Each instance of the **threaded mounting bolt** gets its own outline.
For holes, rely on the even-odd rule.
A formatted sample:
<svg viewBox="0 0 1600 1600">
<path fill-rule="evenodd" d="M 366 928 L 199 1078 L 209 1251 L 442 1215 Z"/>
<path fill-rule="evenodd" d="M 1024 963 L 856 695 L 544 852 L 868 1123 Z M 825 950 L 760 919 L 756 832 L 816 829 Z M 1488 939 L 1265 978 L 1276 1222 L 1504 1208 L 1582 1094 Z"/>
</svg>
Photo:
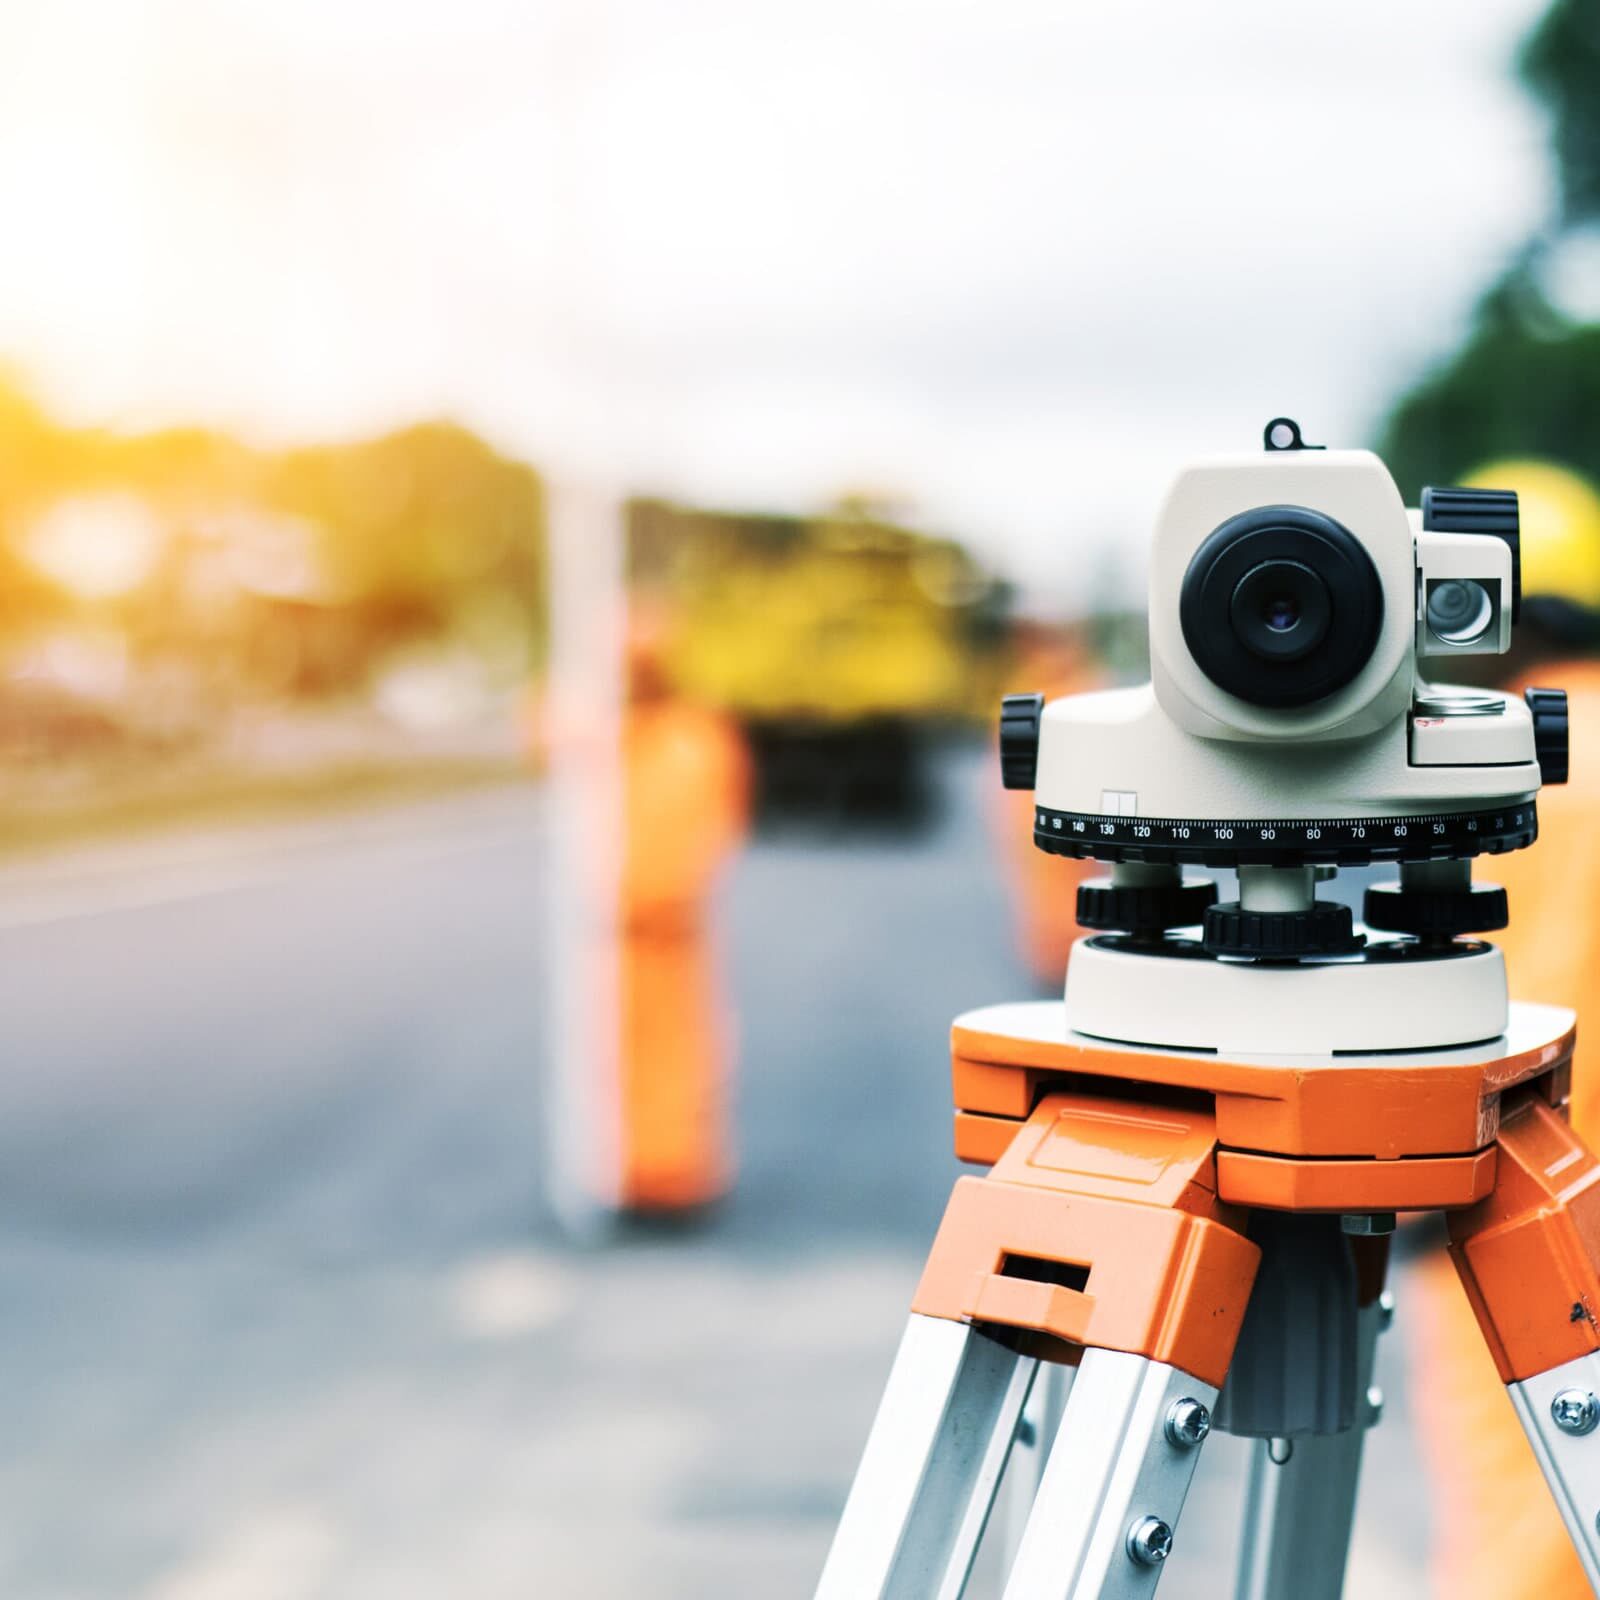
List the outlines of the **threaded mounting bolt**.
<svg viewBox="0 0 1600 1600">
<path fill-rule="evenodd" d="M 1592 1391 L 1575 1387 L 1561 1390 L 1551 1402 L 1551 1415 L 1559 1429 L 1570 1435 L 1582 1436 L 1592 1432 L 1600 1422 L 1600 1398 Z"/>
<path fill-rule="evenodd" d="M 1156 1566 L 1165 1561 L 1171 1552 L 1173 1544 L 1173 1530 L 1169 1524 L 1156 1516 L 1146 1516 L 1135 1522 L 1128 1532 L 1126 1544 L 1128 1556 L 1136 1563 L 1143 1566 Z"/>
<path fill-rule="evenodd" d="M 1174 1401 L 1167 1412 L 1164 1423 L 1164 1432 L 1169 1443 L 1181 1449 L 1190 1449 L 1199 1445 L 1207 1436 L 1211 1428 L 1211 1414 L 1205 1405 L 1193 1397 L 1185 1397 Z"/>
</svg>

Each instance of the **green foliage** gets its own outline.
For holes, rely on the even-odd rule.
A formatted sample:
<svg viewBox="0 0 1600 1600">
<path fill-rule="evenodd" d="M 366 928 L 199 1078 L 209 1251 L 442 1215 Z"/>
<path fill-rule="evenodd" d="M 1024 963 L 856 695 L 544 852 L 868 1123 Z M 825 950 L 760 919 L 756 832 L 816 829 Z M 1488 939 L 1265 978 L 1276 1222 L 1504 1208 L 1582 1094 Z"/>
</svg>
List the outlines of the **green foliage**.
<svg viewBox="0 0 1600 1600">
<path fill-rule="evenodd" d="M 1454 357 L 1404 395 L 1391 414 L 1378 447 L 1411 504 L 1424 484 L 1453 482 L 1490 459 L 1531 455 L 1575 468 L 1591 479 L 1600 479 L 1600 325 L 1576 325 L 1557 320 L 1530 285 L 1519 278 L 1504 282 L 1486 298 L 1467 343 Z"/>
<path fill-rule="evenodd" d="M 1410 501 L 1427 482 L 1450 482 L 1496 457 L 1531 456 L 1559 463 L 1600 482 L 1600 325 L 1573 323 L 1548 305 L 1539 287 L 1539 266 L 1550 241 L 1536 238 L 1485 295 L 1465 345 L 1400 398 L 1382 429 L 1378 446 Z M 1556 0 L 1520 51 L 1518 64 L 1524 80 L 1549 109 L 1563 228 L 1600 224 L 1600 0 Z"/>
<path fill-rule="evenodd" d="M 1600 219 L 1600 0 L 1557 0 L 1522 48 L 1519 64 L 1525 81 L 1547 106 L 1552 117 L 1552 140 L 1562 201 L 1562 219 L 1568 227 Z"/>
</svg>

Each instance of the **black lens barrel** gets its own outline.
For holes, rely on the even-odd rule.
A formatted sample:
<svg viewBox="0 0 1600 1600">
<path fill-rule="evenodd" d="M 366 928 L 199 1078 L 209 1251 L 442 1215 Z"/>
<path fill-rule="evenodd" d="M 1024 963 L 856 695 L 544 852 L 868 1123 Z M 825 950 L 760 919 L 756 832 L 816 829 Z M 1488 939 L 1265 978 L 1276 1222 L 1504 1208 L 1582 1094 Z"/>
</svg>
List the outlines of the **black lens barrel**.
<svg viewBox="0 0 1600 1600">
<path fill-rule="evenodd" d="M 1207 536 L 1190 563 L 1180 590 L 1180 621 L 1186 644 L 1200 669 L 1220 688 L 1252 704 L 1273 710 L 1311 705 L 1350 683 L 1368 663 L 1378 643 L 1383 618 L 1383 586 L 1369 553 L 1349 530 L 1332 518 L 1306 507 L 1277 505 L 1255 508 L 1228 519 Z"/>
</svg>

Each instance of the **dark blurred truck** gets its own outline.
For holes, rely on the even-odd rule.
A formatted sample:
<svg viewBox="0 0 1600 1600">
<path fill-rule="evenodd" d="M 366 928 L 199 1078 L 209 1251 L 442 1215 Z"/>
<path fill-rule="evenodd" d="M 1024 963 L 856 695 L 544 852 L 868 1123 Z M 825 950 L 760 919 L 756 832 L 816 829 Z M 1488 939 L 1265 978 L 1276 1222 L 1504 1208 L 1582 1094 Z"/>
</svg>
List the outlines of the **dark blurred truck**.
<svg viewBox="0 0 1600 1600">
<path fill-rule="evenodd" d="M 1007 592 L 959 543 L 901 527 L 868 502 L 848 502 L 814 519 L 713 512 L 642 499 L 629 507 L 630 579 L 639 591 L 660 598 L 672 616 L 669 670 L 683 691 L 735 714 L 747 732 L 757 765 L 760 818 L 913 823 L 931 811 L 931 752 L 950 733 L 975 726 L 988 711 L 1000 676 Z"/>
</svg>

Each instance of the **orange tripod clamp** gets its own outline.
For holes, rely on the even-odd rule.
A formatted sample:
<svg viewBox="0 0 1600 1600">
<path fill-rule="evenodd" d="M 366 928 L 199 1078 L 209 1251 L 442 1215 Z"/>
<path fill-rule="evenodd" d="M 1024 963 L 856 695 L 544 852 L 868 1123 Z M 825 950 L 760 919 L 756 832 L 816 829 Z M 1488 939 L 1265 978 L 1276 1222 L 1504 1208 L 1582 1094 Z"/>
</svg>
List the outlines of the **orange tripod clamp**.
<svg viewBox="0 0 1600 1600">
<path fill-rule="evenodd" d="M 1122 1350 L 1169 1363 L 1219 1386 L 1227 1371 L 1260 1256 L 1246 1234 L 1250 1209 L 1354 1214 L 1437 1209 L 1451 1212 L 1452 1253 L 1506 1381 L 1600 1347 L 1600 1166 L 1564 1121 L 1575 1029 L 1570 1011 L 1517 1005 L 1505 1038 L 1465 1049 L 1353 1057 L 1227 1060 L 1212 1052 L 1141 1049 L 1069 1034 L 1059 1002 L 993 1007 L 958 1018 L 952 1033 L 956 1154 L 993 1170 L 957 1182 L 912 1307 L 925 1315 L 1008 1327 L 1040 1342 L 1041 1352 L 1070 1361 L 1084 1347 Z M 1367 1271 L 1363 1299 L 1381 1287 L 1381 1271 Z"/>
<path fill-rule="evenodd" d="M 1504 1383 L 1520 1381 L 1600 1349 L 1600 1162 L 1575 1134 L 1561 1111 L 1528 1092 L 1505 1111 L 1499 1135 L 1497 1180 L 1493 1191 L 1473 1207 L 1450 1214 L 1451 1255 Z"/>
<path fill-rule="evenodd" d="M 1243 1215 L 1216 1196 L 1216 1121 L 1209 1110 L 1080 1094 L 1047 1094 L 1017 1132 L 987 1179 L 959 1179 L 912 1306 L 927 1315 L 1004 1325 L 1068 1344 L 1122 1350 L 1169 1362 L 1220 1386 L 1232 1355 L 1261 1252 L 1242 1235 Z"/>
</svg>

